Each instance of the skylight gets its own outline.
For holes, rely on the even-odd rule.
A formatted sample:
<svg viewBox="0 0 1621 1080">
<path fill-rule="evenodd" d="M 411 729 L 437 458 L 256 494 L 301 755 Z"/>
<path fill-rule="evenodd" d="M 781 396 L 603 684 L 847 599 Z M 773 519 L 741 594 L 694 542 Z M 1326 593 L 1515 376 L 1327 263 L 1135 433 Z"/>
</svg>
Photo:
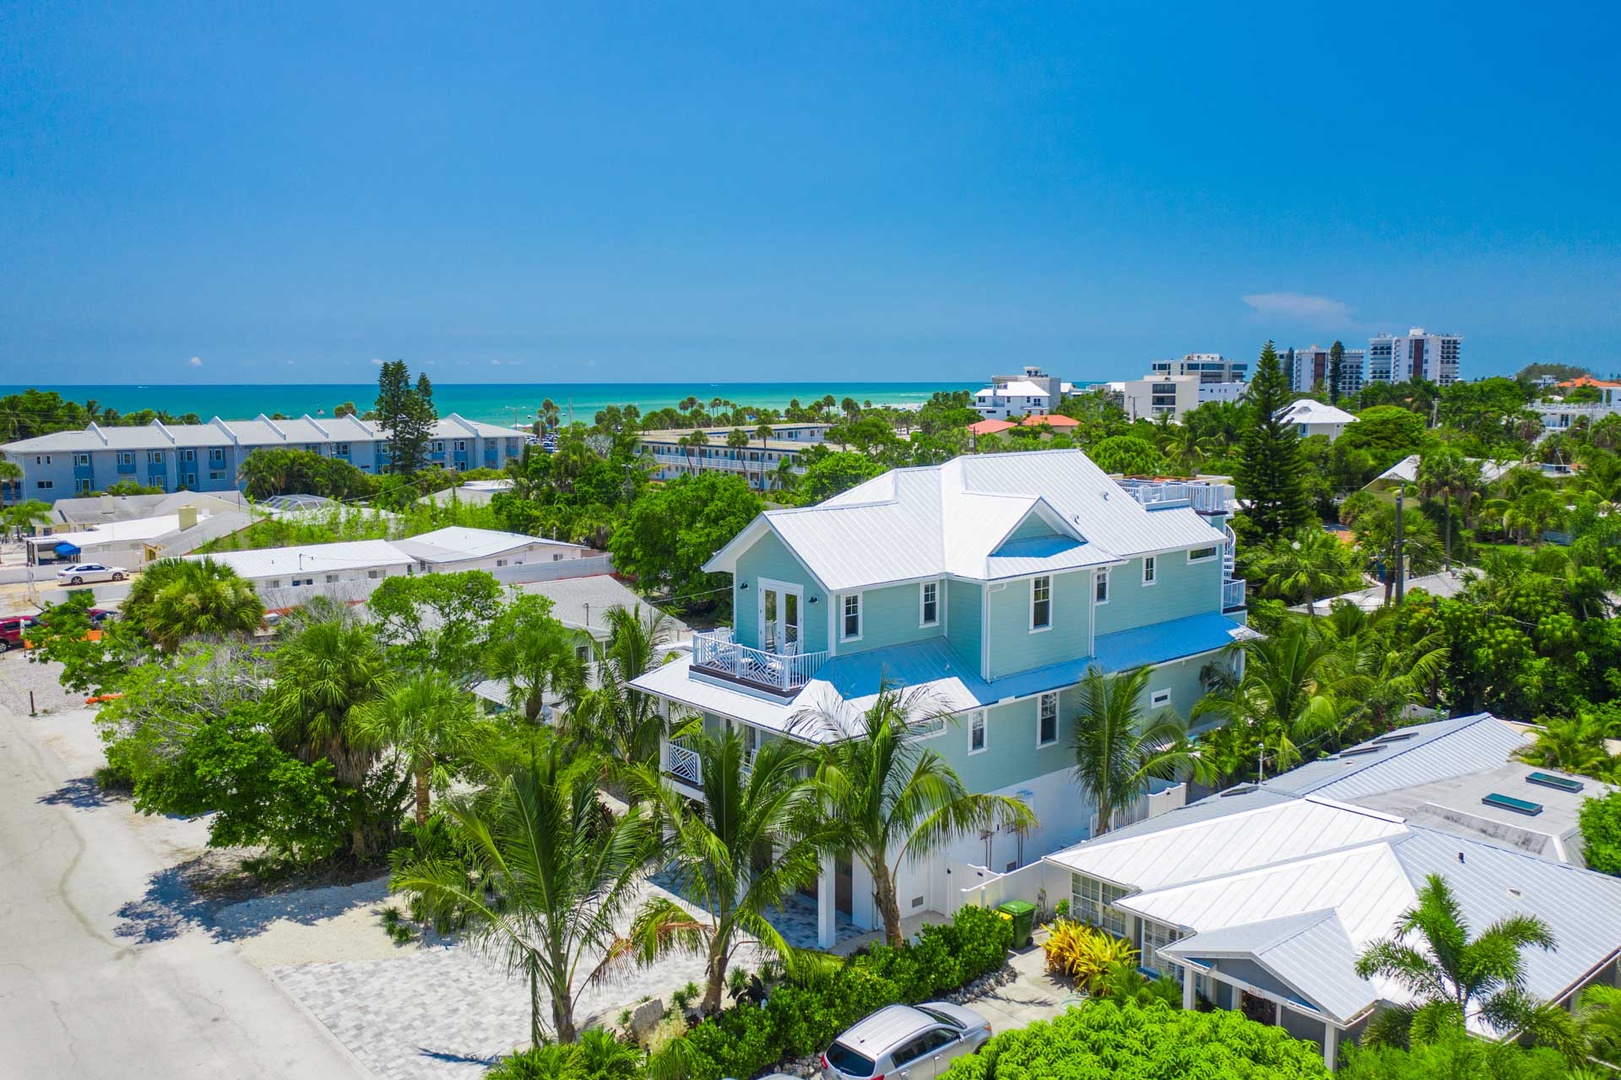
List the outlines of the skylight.
<svg viewBox="0 0 1621 1080">
<path fill-rule="evenodd" d="M 1399 731 L 1380 736 L 1373 741 L 1379 744 L 1384 744 L 1408 740 L 1414 737 L 1416 733 L 1411 731 Z"/>
<path fill-rule="evenodd" d="M 1356 747 L 1342 751 L 1338 756 L 1342 758 L 1366 755 L 1376 753 L 1384 749 L 1383 745 L 1369 745 Z"/>
<path fill-rule="evenodd" d="M 1583 783 L 1571 778 L 1540 772 L 1532 772 L 1526 778 L 1526 782 L 1531 784 L 1545 787 L 1569 793 L 1576 793 L 1582 791 L 1584 787 Z"/>
<path fill-rule="evenodd" d="M 1531 802 L 1494 792 L 1485 796 L 1482 800 L 1483 804 L 1530 816 L 1535 816 L 1543 812 L 1543 806 L 1538 803 Z"/>
</svg>

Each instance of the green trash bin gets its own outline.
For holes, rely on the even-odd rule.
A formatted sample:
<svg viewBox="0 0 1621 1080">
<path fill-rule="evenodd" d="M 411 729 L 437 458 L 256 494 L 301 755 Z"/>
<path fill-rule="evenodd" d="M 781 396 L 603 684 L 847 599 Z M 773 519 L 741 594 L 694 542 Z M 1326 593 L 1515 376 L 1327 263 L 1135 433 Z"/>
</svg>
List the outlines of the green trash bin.
<svg viewBox="0 0 1621 1080">
<path fill-rule="evenodd" d="M 1013 947 L 1017 949 L 1031 945 L 1036 909 L 1034 904 L 1020 900 L 1001 903 L 997 910 L 1011 919 L 1013 926 Z"/>
</svg>

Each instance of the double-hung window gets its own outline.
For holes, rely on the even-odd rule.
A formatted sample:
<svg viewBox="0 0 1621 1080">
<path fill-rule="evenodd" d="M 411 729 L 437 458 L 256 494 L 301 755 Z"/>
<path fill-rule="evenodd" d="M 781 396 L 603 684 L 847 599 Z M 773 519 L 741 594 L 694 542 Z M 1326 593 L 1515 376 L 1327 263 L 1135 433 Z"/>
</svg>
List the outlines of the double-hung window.
<svg viewBox="0 0 1621 1080">
<path fill-rule="evenodd" d="M 924 627 L 935 626 L 939 621 L 938 582 L 923 582 L 920 587 L 920 626 Z"/>
<path fill-rule="evenodd" d="M 1058 726 L 1059 694 L 1055 692 L 1048 692 L 1040 695 L 1038 706 L 1038 733 L 1037 744 L 1039 748 L 1053 745 L 1058 739 Z"/>
<path fill-rule="evenodd" d="M 1031 594 L 1030 627 L 1032 632 L 1050 628 L 1052 624 L 1052 580 L 1050 576 L 1042 576 L 1031 579 Z"/>
<path fill-rule="evenodd" d="M 987 713 L 983 708 L 969 713 L 968 718 L 968 753 L 973 754 L 987 750 L 988 742 Z"/>
<path fill-rule="evenodd" d="M 1085 875 L 1072 874 L 1072 912 L 1080 922 L 1100 928 L 1117 937 L 1126 937 L 1126 916 L 1113 904 L 1126 895 L 1126 890 Z"/>
<path fill-rule="evenodd" d="M 862 628 L 861 593 L 847 594 L 843 599 L 842 613 L 843 617 L 842 636 L 844 640 L 854 640 L 861 636 Z"/>
<path fill-rule="evenodd" d="M 1094 571 L 1094 585 L 1095 603 L 1101 605 L 1109 602 L 1109 572 L 1106 568 Z"/>
<path fill-rule="evenodd" d="M 1143 562 L 1143 568 L 1142 581 L 1145 586 L 1154 584 L 1156 580 L 1157 568 L 1156 556 L 1145 556 Z"/>
</svg>

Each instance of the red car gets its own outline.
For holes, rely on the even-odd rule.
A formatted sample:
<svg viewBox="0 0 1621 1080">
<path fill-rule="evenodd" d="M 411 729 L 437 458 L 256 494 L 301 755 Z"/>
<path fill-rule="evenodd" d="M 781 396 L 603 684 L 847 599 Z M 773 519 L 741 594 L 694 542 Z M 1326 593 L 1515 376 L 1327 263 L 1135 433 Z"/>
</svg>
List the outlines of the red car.
<svg viewBox="0 0 1621 1080">
<path fill-rule="evenodd" d="M 13 648 L 23 647 L 26 632 L 38 623 L 38 619 L 32 616 L 23 615 L 7 617 L 0 620 L 0 652 L 8 651 Z"/>
</svg>

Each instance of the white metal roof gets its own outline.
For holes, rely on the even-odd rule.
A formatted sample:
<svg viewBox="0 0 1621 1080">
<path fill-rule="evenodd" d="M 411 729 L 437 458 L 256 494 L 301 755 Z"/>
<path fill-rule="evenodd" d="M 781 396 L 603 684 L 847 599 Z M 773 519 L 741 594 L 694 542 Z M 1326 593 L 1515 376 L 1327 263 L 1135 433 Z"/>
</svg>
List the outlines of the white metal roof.
<svg viewBox="0 0 1621 1080">
<path fill-rule="evenodd" d="M 987 387 L 976 393 L 976 398 L 989 396 L 1006 397 L 1018 396 L 1023 397 L 1047 397 L 1051 396 L 1045 386 L 1026 380 L 1021 379 L 1008 382 L 998 386 Z"/>
<path fill-rule="evenodd" d="M 353 417 L 304 417 L 274 420 L 262 414 L 253 419 L 227 421 L 216 417 L 202 425 L 166 425 L 158 421 L 142 426 L 102 426 L 93 424 L 81 431 L 63 431 L 14 442 L 0 448 L 8 453 L 68 452 L 72 451 L 166 449 L 175 447 L 226 446 L 299 446 L 337 442 L 374 441 L 385 438 L 376 423 Z M 453 413 L 434 423 L 433 439 L 497 438 L 519 438 L 520 434 L 498 426 L 467 420 Z"/>
<path fill-rule="evenodd" d="M 1077 449 L 967 456 L 936 466 L 893 470 L 813 507 L 766 512 L 708 562 L 706 570 L 733 572 L 737 555 L 768 529 L 775 532 L 827 589 L 836 591 L 944 575 L 987 580 L 1117 563 L 1132 555 L 1221 543 L 1224 536 L 1187 506 L 1146 509 Z"/>
<path fill-rule="evenodd" d="M 1395 732 L 1409 737 L 1367 753 L 1312 763 L 1258 787 L 1234 789 L 1047 857 L 1048 862 L 1131 889 L 1117 907 L 1193 935 L 1163 951 L 1245 978 L 1246 971 L 1278 978 L 1303 1000 L 1343 1024 L 1374 1001 L 1352 969 L 1354 957 L 1374 941 L 1388 936 L 1430 875 L 1441 875 L 1458 898 L 1465 920 L 1476 931 L 1511 913 L 1531 913 L 1547 922 L 1558 945 L 1553 952 L 1525 951 L 1527 990 L 1539 997 L 1558 1000 L 1621 951 L 1621 881 L 1532 852 L 1488 828 L 1479 837 L 1416 813 L 1406 820 L 1342 801 L 1351 796 L 1391 805 L 1432 794 L 1446 777 L 1476 777 L 1480 782 L 1462 786 L 1473 800 L 1479 788 L 1520 776 L 1521 767 L 1503 765 L 1524 735 L 1484 713 Z M 1372 989 L 1381 1000 L 1405 1001 L 1401 987 L 1376 979 Z M 1542 791 L 1519 787 L 1505 794 L 1537 802 Z"/>
<path fill-rule="evenodd" d="M 1385 481 L 1402 481 L 1408 483 L 1415 483 L 1421 455 L 1412 454 L 1398 462 L 1374 479 L 1369 486 Z M 1467 459 L 1479 463 L 1483 481 L 1487 483 L 1495 482 L 1511 469 L 1517 466 L 1519 462 L 1499 462 L 1486 459 Z"/>
<path fill-rule="evenodd" d="M 59 531 L 47 536 L 25 538 L 27 543 L 36 547 L 49 549 L 65 543 L 82 549 L 117 544 L 137 544 L 178 531 L 180 519 L 178 513 L 150 517 L 107 522 L 88 529 L 66 532 Z M 210 514 L 199 513 L 199 521 L 207 520 Z"/>
<path fill-rule="evenodd" d="M 1356 949 L 1333 908 L 1198 933 L 1159 950 L 1165 955 L 1188 958 L 1219 970 L 1224 958 L 1250 958 L 1279 980 L 1306 997 L 1310 1005 L 1344 1023 L 1351 1021 L 1377 1001 L 1377 992 L 1371 983 L 1355 974 Z"/>
<path fill-rule="evenodd" d="M 1359 422 L 1359 417 L 1337 407 L 1307 398 L 1295 401 L 1280 411 L 1279 418 L 1283 423 L 1294 425 L 1345 424 Z"/>
<path fill-rule="evenodd" d="M 536 547 L 583 550 L 579 545 L 549 540 L 529 535 L 467 527 L 451 526 L 396 541 L 395 546 L 421 561 L 432 562 L 448 562 L 489 557 Z"/>
<path fill-rule="evenodd" d="M 1485 713 L 1406 727 L 1354 746 L 1334 756 L 1309 763 L 1265 782 L 1268 789 L 1303 795 L 1310 794 L 1345 801 L 1499 767 L 1531 739 L 1524 731 Z"/>
<path fill-rule="evenodd" d="M 1366 843 L 1406 832 L 1400 818 L 1325 800 L 1291 799 L 1285 802 L 1265 804 L 1178 827 L 1174 824 L 1182 809 L 1161 816 L 1162 828 L 1145 834 L 1107 835 L 1050 856 L 1051 861 L 1083 873 L 1128 887 L 1150 889 L 1200 880 Z"/>
<path fill-rule="evenodd" d="M 363 540 L 323 544 L 224 552 L 208 555 L 190 555 L 191 560 L 208 558 L 232 568 L 239 576 L 251 580 L 260 580 L 300 574 L 314 574 L 411 565 L 415 560 L 386 540 Z"/>
</svg>

